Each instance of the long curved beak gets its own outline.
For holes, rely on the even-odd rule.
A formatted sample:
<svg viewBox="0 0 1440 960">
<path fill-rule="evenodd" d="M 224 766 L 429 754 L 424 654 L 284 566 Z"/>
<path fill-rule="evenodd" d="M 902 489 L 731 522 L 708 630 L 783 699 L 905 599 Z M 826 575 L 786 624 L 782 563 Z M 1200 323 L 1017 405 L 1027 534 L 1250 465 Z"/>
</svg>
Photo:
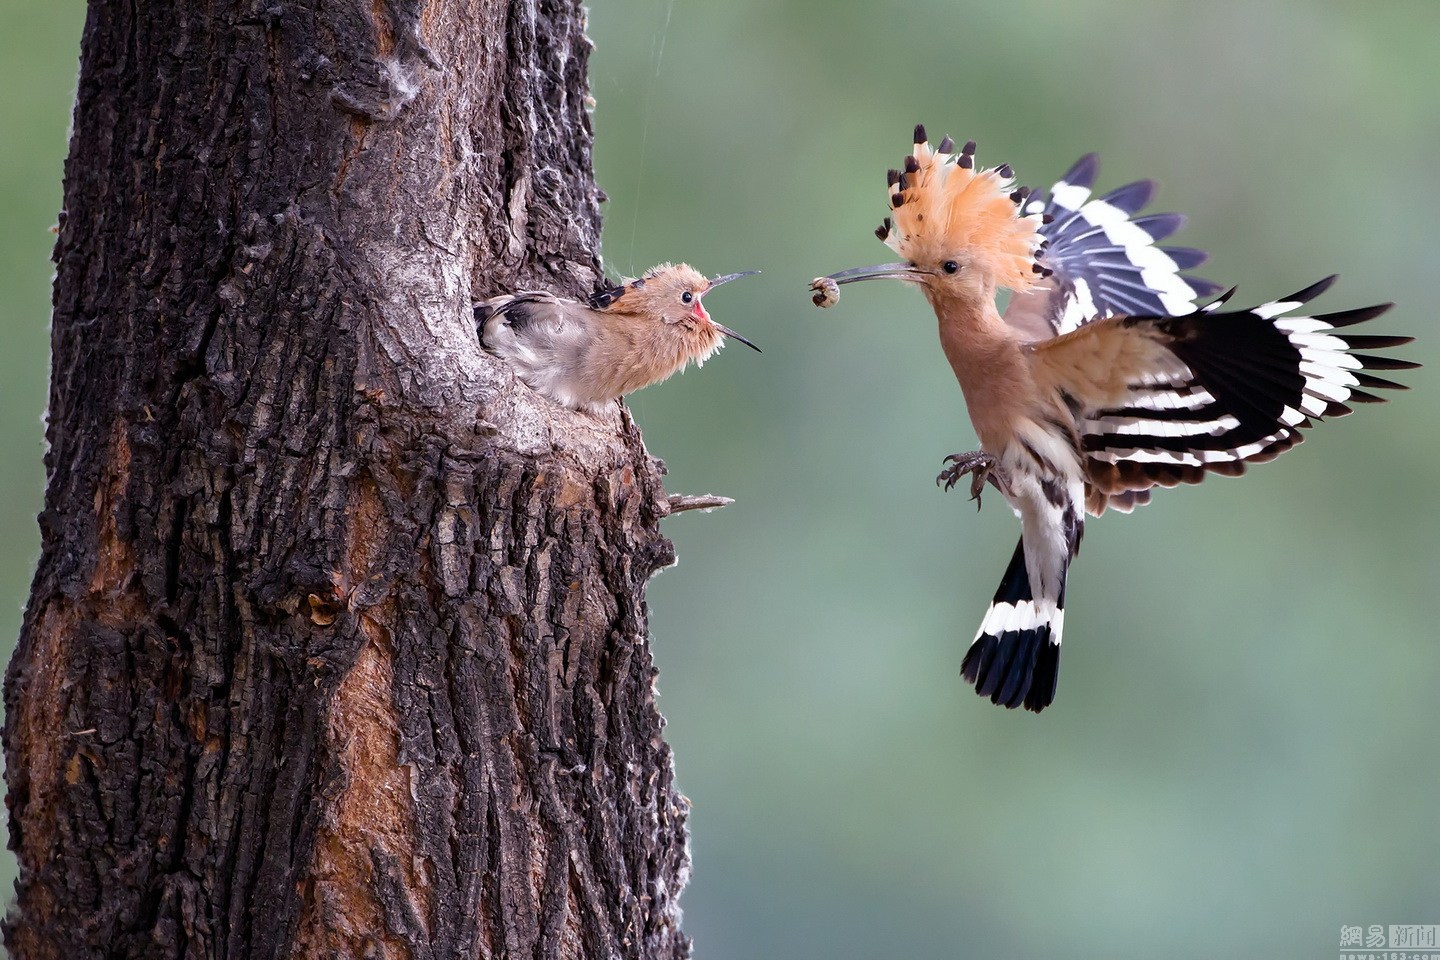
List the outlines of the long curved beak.
<svg viewBox="0 0 1440 960">
<path fill-rule="evenodd" d="M 829 279 L 841 284 L 877 279 L 895 279 L 919 283 L 923 272 L 909 263 L 899 262 L 844 270 L 828 275 Z"/>
<path fill-rule="evenodd" d="M 762 352 L 760 348 L 743 336 L 732 330 L 712 320 L 711 323 L 723 335 L 738 341 L 744 344 L 757 352 Z"/>
<path fill-rule="evenodd" d="M 761 272 L 757 270 L 753 270 L 719 276 L 710 280 L 706 295 L 719 286 L 740 278 L 757 275 Z M 743 336 L 709 318 L 707 313 L 707 317 L 716 329 L 725 336 L 738 341 L 744 344 L 757 352 L 762 352 L 760 348 Z"/>
<path fill-rule="evenodd" d="M 737 279 L 749 276 L 758 275 L 760 271 L 754 270 L 719 276 L 710 280 L 707 292 L 721 285 Z"/>
</svg>

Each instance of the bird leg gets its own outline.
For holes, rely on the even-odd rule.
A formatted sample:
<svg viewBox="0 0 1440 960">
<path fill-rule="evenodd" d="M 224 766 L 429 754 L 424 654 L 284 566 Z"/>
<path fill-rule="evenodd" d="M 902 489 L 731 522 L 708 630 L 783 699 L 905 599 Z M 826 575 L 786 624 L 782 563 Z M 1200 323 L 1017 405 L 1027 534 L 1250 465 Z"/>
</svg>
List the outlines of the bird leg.
<svg viewBox="0 0 1440 960">
<path fill-rule="evenodd" d="M 970 499 L 976 502 L 978 510 L 981 504 L 981 494 L 987 481 L 1003 495 L 1008 495 L 1007 484 L 996 457 L 981 450 L 946 456 L 945 462 L 952 465 L 942 470 L 936 479 L 937 485 L 943 484 L 947 492 L 955 486 L 964 475 L 971 474 Z"/>
</svg>

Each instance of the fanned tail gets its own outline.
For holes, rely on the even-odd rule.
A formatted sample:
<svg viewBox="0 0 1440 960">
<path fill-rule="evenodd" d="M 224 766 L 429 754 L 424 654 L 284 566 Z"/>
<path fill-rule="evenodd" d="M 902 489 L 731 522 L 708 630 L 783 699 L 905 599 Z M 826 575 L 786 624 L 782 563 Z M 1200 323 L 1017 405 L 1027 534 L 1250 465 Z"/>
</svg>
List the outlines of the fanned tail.
<svg viewBox="0 0 1440 960">
<path fill-rule="evenodd" d="M 989 697 L 992 702 L 1012 709 L 1021 706 L 1038 713 L 1053 702 L 1056 688 L 1064 613 L 1064 577 L 1062 572 L 1057 596 L 1035 598 L 1025 562 L 1023 537 L 1017 546 L 990 607 L 962 664 L 962 676 L 974 685 L 979 695 Z"/>
</svg>

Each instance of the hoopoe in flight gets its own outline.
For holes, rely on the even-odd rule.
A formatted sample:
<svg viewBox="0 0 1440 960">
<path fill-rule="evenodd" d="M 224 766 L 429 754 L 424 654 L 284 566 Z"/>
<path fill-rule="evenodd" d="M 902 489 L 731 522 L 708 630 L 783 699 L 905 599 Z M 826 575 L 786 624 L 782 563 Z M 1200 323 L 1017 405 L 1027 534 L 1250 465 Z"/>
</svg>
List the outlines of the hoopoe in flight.
<svg viewBox="0 0 1440 960">
<path fill-rule="evenodd" d="M 843 271 L 815 281 L 817 305 L 833 304 L 837 284 L 888 277 L 919 285 L 937 315 L 941 345 L 960 383 L 982 450 L 945 458 L 950 465 L 937 479 L 949 488 L 969 473 L 973 500 L 991 482 L 1021 519 L 1021 539 L 961 667 L 963 676 L 994 703 L 1040 711 L 1054 701 L 1069 568 L 1081 541 L 1085 512 L 1098 517 L 1107 507 L 1125 512 L 1149 501 L 1153 487 L 1199 482 L 1209 473 L 1233 476 L 1296 445 L 1313 420 L 1349 414 L 1349 403 L 1380 401 L 1370 390 L 1402 387 L 1366 371 L 1414 368 L 1415 362 L 1349 351 L 1400 346 L 1412 338 L 1338 332 L 1386 312 L 1391 303 L 1329 314 L 1294 315 L 1333 283 L 1332 276 L 1288 297 L 1247 310 L 1222 311 L 1233 290 L 1197 309 L 1194 302 L 1219 292 L 1219 286 L 1181 273 L 1205 261 L 1203 251 L 1156 246 L 1184 223 L 1178 214 L 1136 216 L 1152 196 L 1155 183 L 1143 180 L 1090 200 L 1097 164 L 1094 154 L 1081 159 L 1042 201 L 1015 187 L 1010 166 L 978 169 L 973 141 L 957 151 L 949 137 L 932 150 L 923 127 L 916 127 L 914 150 L 888 178 L 891 215 L 875 233 L 903 259 L 896 263 Z M 994 301 L 1001 288 L 1013 293 L 1003 317 Z"/>
<path fill-rule="evenodd" d="M 708 279 L 687 264 L 665 264 L 654 267 L 641 276 L 600 290 L 585 303 L 545 293 L 523 293 L 495 297 L 476 304 L 473 309 L 481 343 L 487 351 L 509 361 L 521 379 L 534 390 L 566 406 L 595 413 L 619 397 L 664 380 L 694 362 L 698 366 L 720 349 L 727 336 L 759 351 L 754 343 L 712 319 L 701 299 L 717 286 L 759 271 L 737 273 Z"/>
</svg>

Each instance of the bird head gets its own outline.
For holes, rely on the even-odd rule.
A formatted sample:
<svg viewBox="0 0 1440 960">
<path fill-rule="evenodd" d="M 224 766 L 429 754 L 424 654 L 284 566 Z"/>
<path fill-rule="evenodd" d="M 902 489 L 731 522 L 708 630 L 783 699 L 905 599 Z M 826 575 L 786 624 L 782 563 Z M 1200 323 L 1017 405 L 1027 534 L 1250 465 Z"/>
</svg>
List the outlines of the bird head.
<svg viewBox="0 0 1440 960">
<path fill-rule="evenodd" d="M 696 341 L 694 352 L 701 360 L 719 347 L 722 337 L 732 338 L 758 351 L 754 343 L 713 319 L 703 304 L 703 297 L 715 288 L 732 280 L 758 273 L 751 271 L 708 278 L 687 264 L 665 263 L 652 268 L 636 279 L 629 279 L 597 293 L 590 302 L 594 308 L 616 317 L 639 323 L 645 323 L 683 339 Z"/>
<path fill-rule="evenodd" d="M 1049 272 L 1038 264 L 1040 215 L 1022 213 L 1029 190 L 1014 187 L 1014 174 L 1008 165 L 987 169 L 976 168 L 974 141 L 967 143 L 958 152 L 948 136 L 937 148 L 931 148 L 923 126 L 916 126 L 914 150 L 904 160 L 901 168 L 888 171 L 888 202 L 892 212 L 875 234 L 904 259 L 900 262 L 843 271 L 829 276 L 840 284 L 887 277 L 917 283 L 933 298 L 950 298 L 974 301 L 993 296 L 998 287 L 1024 293 Z"/>
</svg>

